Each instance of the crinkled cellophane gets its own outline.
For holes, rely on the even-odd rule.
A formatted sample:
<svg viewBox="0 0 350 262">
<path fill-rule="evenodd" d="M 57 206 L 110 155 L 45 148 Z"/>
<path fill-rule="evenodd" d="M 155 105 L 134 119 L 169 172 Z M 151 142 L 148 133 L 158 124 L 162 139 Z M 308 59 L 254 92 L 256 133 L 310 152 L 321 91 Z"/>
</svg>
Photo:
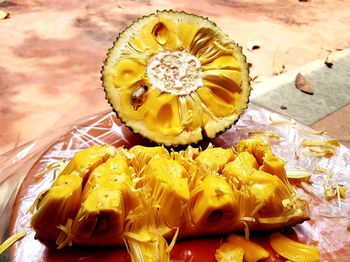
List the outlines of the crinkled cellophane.
<svg viewBox="0 0 350 262">
<path fill-rule="evenodd" d="M 295 227 L 294 230 L 301 241 L 316 246 L 321 249 L 321 260 L 338 261 L 347 261 L 349 254 L 350 239 L 347 229 L 350 213 L 349 192 L 346 199 L 326 201 L 324 197 L 324 189 L 325 175 L 316 171 L 317 167 L 329 169 L 334 175 L 328 183 L 333 184 L 341 184 L 350 189 L 349 176 L 349 149 L 343 146 L 339 147 L 335 155 L 330 158 L 316 158 L 312 156 L 301 154 L 304 149 L 300 146 L 302 139 L 324 139 L 325 135 L 314 136 L 310 133 L 310 129 L 300 124 L 275 124 L 269 119 L 282 117 L 252 104 L 236 125 L 213 141 L 215 146 L 229 147 L 236 144 L 239 140 L 247 138 L 249 132 L 258 130 L 271 131 L 280 135 L 280 140 L 271 140 L 273 152 L 284 159 L 287 163 L 286 169 L 306 169 L 312 172 L 310 194 L 298 189 L 309 204 L 311 220 Z M 12 185 L 12 190 L 5 191 L 4 198 L 8 198 L 10 207 L 14 197 L 13 188 L 21 182 L 21 178 L 29 172 L 24 185 L 20 190 L 14 207 L 10 225 L 10 234 L 23 228 L 27 231 L 27 236 L 16 244 L 13 253 L 14 261 L 21 261 L 24 257 L 33 260 L 39 257 L 55 257 L 56 252 L 48 252 L 47 248 L 34 238 L 34 232 L 30 227 L 31 214 L 26 213 L 40 192 L 50 187 L 52 180 L 53 171 L 48 175 L 39 179 L 34 177 L 42 172 L 46 166 L 54 160 L 68 160 L 79 150 L 95 144 L 112 144 L 116 146 L 130 147 L 136 144 L 147 144 L 148 142 L 133 134 L 121 125 L 112 113 L 107 112 L 89 118 L 78 124 L 70 132 L 63 130 L 64 136 L 52 143 L 53 137 L 44 137 L 11 154 L 4 155 L 1 159 L 4 169 L 9 177 L 1 186 L 2 191 Z M 94 254 L 83 249 L 79 256 L 94 258 L 100 257 L 102 253 Z M 299 159 L 295 158 L 295 149 L 301 151 Z M 112 251 L 99 251 L 106 254 Z M 16 169 L 10 163 L 15 162 Z"/>
</svg>

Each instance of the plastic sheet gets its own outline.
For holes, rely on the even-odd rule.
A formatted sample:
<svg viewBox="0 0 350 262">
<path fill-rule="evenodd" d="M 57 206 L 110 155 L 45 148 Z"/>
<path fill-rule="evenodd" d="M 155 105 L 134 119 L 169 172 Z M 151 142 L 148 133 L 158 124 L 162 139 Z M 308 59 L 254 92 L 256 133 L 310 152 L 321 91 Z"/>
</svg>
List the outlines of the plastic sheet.
<svg viewBox="0 0 350 262">
<path fill-rule="evenodd" d="M 37 177 L 52 161 L 68 160 L 79 150 L 95 144 L 111 144 L 115 146 L 123 146 L 128 148 L 136 144 L 151 145 L 150 142 L 133 133 L 122 125 L 112 112 L 105 112 L 83 119 L 74 125 L 61 128 L 34 141 L 0 156 L 0 212 L 1 216 L 0 227 L 0 239 L 4 240 L 8 235 L 24 227 L 27 233 L 24 239 L 19 241 L 3 256 L 1 261 L 76 261 L 80 260 L 93 261 L 104 258 L 108 262 L 107 253 L 120 257 L 118 261 L 127 261 L 127 254 L 119 249 L 107 250 L 102 249 L 90 251 L 81 247 L 79 251 L 65 253 L 45 246 L 38 241 L 34 239 L 34 233 L 30 228 L 29 223 L 31 215 L 26 212 L 40 192 L 49 187 L 53 180 L 53 170 L 41 178 Z M 299 123 L 294 123 L 282 116 L 257 106 L 251 103 L 236 125 L 217 138 L 209 142 L 217 146 L 228 147 L 236 144 L 239 140 L 247 138 L 250 132 L 261 131 L 269 131 L 279 135 L 279 139 L 273 138 L 269 139 L 275 154 L 287 161 L 286 169 L 306 169 L 312 173 L 311 184 L 304 184 L 304 189 L 299 188 L 300 192 L 309 202 L 311 220 L 293 227 L 298 239 L 302 242 L 316 246 L 321 250 L 321 261 L 347 261 L 350 256 L 350 195 L 348 190 L 345 200 L 336 198 L 329 201 L 325 199 L 324 187 L 327 180 L 328 186 L 344 185 L 348 189 L 350 189 L 350 150 L 342 145 L 336 148 L 336 153 L 331 157 L 316 157 L 308 154 L 308 149 L 301 145 L 304 140 L 322 140 L 330 138 L 323 134 L 317 134 L 311 129 Z M 182 249 L 176 261 L 204 261 L 195 256 L 195 251 L 187 252 Z M 203 240 L 192 240 L 205 249 L 205 241 L 213 248 L 213 239 Z M 200 146 L 205 147 L 209 141 L 203 141 Z M 179 250 L 180 244 L 173 249 Z"/>
</svg>

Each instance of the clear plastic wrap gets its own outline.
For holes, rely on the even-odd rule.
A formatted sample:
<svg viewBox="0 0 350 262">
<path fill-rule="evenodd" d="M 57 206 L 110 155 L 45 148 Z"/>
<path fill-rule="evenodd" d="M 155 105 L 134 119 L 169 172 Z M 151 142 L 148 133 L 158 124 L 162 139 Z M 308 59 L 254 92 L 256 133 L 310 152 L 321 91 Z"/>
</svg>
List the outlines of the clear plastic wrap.
<svg viewBox="0 0 350 262">
<path fill-rule="evenodd" d="M 109 249 L 88 250 L 83 248 L 66 256 L 64 251 L 56 251 L 55 247 L 49 248 L 34 239 L 34 233 L 30 228 L 29 223 L 31 215 L 27 211 L 40 192 L 49 187 L 53 180 L 54 169 L 50 171 L 44 176 L 39 176 L 52 161 L 68 160 L 79 150 L 95 144 L 111 144 L 115 146 L 123 146 L 128 148 L 135 144 L 152 145 L 140 136 L 133 133 L 122 125 L 113 112 L 103 112 L 81 120 L 73 125 L 61 128 L 38 139 L 0 156 L 0 211 L 1 215 L 0 228 L 0 236 L 2 240 L 19 229 L 25 228 L 27 235 L 19 241 L 1 257 L 2 261 L 91 261 L 100 260 L 108 252 L 118 256 L 118 261 L 127 261 L 126 253 L 117 248 Z M 341 144 L 332 157 L 317 157 L 308 153 L 308 148 L 302 147 L 302 142 L 306 140 L 319 140 L 330 139 L 325 134 L 319 133 L 299 123 L 294 122 L 276 113 L 267 110 L 251 103 L 237 124 L 210 142 L 216 146 L 228 147 L 236 144 L 239 140 L 247 138 L 250 132 L 267 131 L 279 135 L 279 138 L 269 138 L 274 153 L 282 158 L 287 162 L 286 169 L 305 169 L 312 173 L 310 183 L 298 184 L 304 188 L 299 188 L 300 192 L 309 202 L 310 220 L 294 227 L 297 238 L 302 242 L 317 246 L 321 252 L 321 261 L 347 261 L 350 256 L 350 195 L 348 189 L 345 200 L 337 197 L 331 200 L 325 200 L 325 184 L 329 187 L 333 186 L 342 185 L 350 190 L 350 150 Z M 195 252 L 181 250 L 180 260 L 187 261 L 204 261 L 195 257 Z M 211 239 L 201 239 L 198 246 L 206 242 L 211 244 Z M 205 141 L 199 145 L 205 147 L 209 141 Z M 175 261 L 180 261 L 178 256 Z"/>
</svg>

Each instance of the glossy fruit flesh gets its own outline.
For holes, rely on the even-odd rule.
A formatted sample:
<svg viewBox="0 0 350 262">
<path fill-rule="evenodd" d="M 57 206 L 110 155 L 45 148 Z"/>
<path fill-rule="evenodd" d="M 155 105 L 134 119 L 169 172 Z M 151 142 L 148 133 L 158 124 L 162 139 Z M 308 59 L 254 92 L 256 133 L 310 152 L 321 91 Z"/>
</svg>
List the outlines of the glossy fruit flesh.
<svg viewBox="0 0 350 262">
<path fill-rule="evenodd" d="M 211 138 L 228 128 L 237 120 L 247 105 L 250 91 L 247 62 L 239 46 L 225 35 L 216 25 L 205 18 L 181 12 L 161 11 L 136 21 L 121 33 L 109 52 L 102 71 L 102 79 L 107 99 L 123 122 L 134 131 L 153 141 L 167 145 L 172 145 L 196 143 L 205 136 Z"/>
</svg>

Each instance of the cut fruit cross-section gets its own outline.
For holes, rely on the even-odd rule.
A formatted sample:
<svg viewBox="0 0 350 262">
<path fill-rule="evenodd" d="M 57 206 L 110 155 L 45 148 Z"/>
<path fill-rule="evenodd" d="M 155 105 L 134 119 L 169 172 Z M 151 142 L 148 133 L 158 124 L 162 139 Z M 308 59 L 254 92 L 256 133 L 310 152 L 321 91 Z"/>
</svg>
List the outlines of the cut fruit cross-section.
<svg viewBox="0 0 350 262">
<path fill-rule="evenodd" d="M 107 99 L 122 121 L 135 132 L 155 142 L 167 145 L 183 145 L 196 143 L 206 137 L 213 138 L 234 124 L 247 106 L 250 90 L 248 68 L 246 60 L 241 48 L 225 34 L 213 23 L 205 18 L 183 12 L 165 11 L 159 11 L 154 14 L 139 19 L 121 33 L 108 53 L 102 72 L 102 79 Z"/>
</svg>

